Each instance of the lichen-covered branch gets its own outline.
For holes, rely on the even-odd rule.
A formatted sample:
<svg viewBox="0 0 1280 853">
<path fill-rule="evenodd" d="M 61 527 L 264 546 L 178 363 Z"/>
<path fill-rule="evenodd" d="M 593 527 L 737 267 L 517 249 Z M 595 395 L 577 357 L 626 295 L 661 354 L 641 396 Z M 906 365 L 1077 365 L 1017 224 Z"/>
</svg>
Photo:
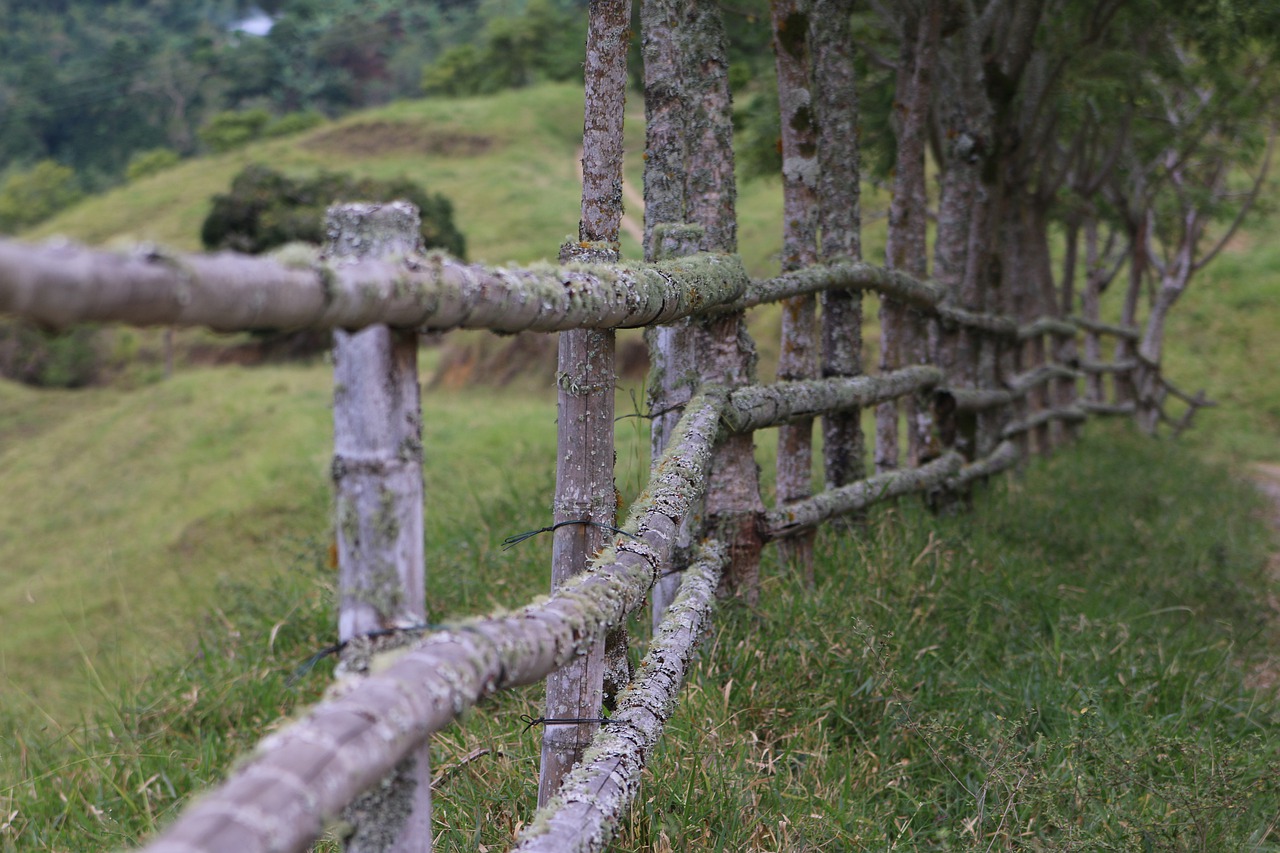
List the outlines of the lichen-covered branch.
<svg viewBox="0 0 1280 853">
<path fill-rule="evenodd" d="M 768 513 L 764 524 L 766 536 L 770 538 L 787 535 L 796 530 L 815 526 L 829 519 L 843 514 L 860 511 L 877 503 L 903 495 L 941 486 L 952 476 L 960 471 L 965 461 L 958 452 L 950 451 L 937 459 L 915 468 L 881 473 L 842 488 L 824 492 L 796 505 Z"/>
<path fill-rule="evenodd" d="M 1045 364 L 1013 377 L 1007 382 L 1007 386 L 1013 394 L 1020 396 L 1053 380 L 1066 379 L 1074 379 L 1078 378 L 1078 372 L 1064 366 L 1053 364 Z"/>
<path fill-rule="evenodd" d="M 786 273 L 771 279 L 752 281 L 742 299 L 732 304 L 715 308 L 713 313 L 745 309 L 801 295 L 833 289 L 873 290 L 919 309 L 927 310 L 937 305 L 943 297 L 941 289 L 931 283 L 918 280 L 906 274 L 861 261 L 847 261 L 811 267 Z"/>
<path fill-rule="evenodd" d="M 190 853 L 194 850 L 234 850 L 238 853 L 301 851 L 322 832 L 325 822 L 362 791 L 380 780 L 432 732 L 438 731 L 481 697 L 502 689 L 539 681 L 640 606 L 658 574 L 669 561 L 679 520 L 704 488 L 726 394 L 712 389 L 691 401 L 668 450 L 651 472 L 649 486 L 633 505 L 621 535 L 594 559 L 589 569 L 547 597 L 508 614 L 468 620 L 428 636 L 350 692 L 316 705 L 300 720 L 265 738 L 224 784 L 193 803 L 162 836 L 146 848 L 151 853 Z"/>
<path fill-rule="evenodd" d="M 797 381 L 744 387 L 731 393 L 724 415 L 725 425 L 734 432 L 749 432 L 835 412 L 870 406 L 936 386 L 945 378 L 941 369 L 931 366 L 915 366 L 884 375 Z"/>
<path fill-rule="evenodd" d="M 635 680 L 622 695 L 608 725 L 599 731 L 581 763 L 570 773 L 554 799 L 538 812 L 513 848 L 520 853 L 593 853 L 604 849 L 639 788 L 642 770 L 675 708 L 695 650 L 707 624 L 721 574 L 728 559 L 728 550 L 721 542 L 706 540 L 688 569 L 677 596 L 652 641 Z"/>
<path fill-rule="evenodd" d="M 1136 406 L 1132 401 L 1118 404 L 1084 400 L 1079 403 L 1079 408 L 1090 415 L 1105 416 L 1117 416 L 1134 415 L 1136 411 Z"/>
<path fill-rule="evenodd" d="M 1107 324 L 1079 316 L 1072 316 L 1067 319 L 1071 324 L 1082 329 L 1101 334 L 1107 334 L 1135 341 L 1141 340 L 1141 331 L 1135 327 Z"/>
<path fill-rule="evenodd" d="M 1057 409 L 1045 409 L 1038 411 L 1019 421 L 1012 422 L 1006 426 L 1003 432 L 1003 438 L 1013 438 L 1045 426 L 1055 421 L 1059 421 L 1071 423 L 1083 423 L 1088 416 L 1084 408 L 1075 406 Z"/>
<path fill-rule="evenodd" d="M 1125 374 L 1136 370 L 1139 366 L 1139 362 L 1135 359 L 1125 359 L 1109 362 L 1098 362 L 1083 359 L 1078 361 L 1076 366 L 1079 371 L 1086 374 Z"/>
<path fill-rule="evenodd" d="M 946 480 L 947 488 L 958 491 L 964 488 L 974 481 L 1013 467 L 1019 462 L 1018 447 L 1011 441 L 1002 441 L 991 454 L 964 466 L 958 473 Z"/>
<path fill-rule="evenodd" d="M 1076 324 L 1051 317 L 1041 317 L 1030 323 L 1018 326 L 1017 335 L 1018 340 L 1023 341 L 1047 334 L 1075 336 L 1076 330 Z"/>
<path fill-rule="evenodd" d="M 1017 337 L 1018 329 L 1015 320 L 999 315 L 968 311 L 943 302 L 937 308 L 937 315 L 944 323 L 964 327 L 975 331 L 1012 339 Z"/>
<path fill-rule="evenodd" d="M 1008 405 L 1013 402 L 1015 396 L 1013 392 L 1000 389 L 985 389 L 949 388 L 945 389 L 955 402 L 956 411 L 962 413 L 974 413 Z"/>
<path fill-rule="evenodd" d="M 569 266 L 536 265 L 519 270 L 468 265 L 439 254 L 291 268 L 276 260 L 227 253 L 210 255 L 120 254 L 74 246 L 35 246 L 0 239 L 0 314 L 14 314 L 55 330 L 87 322 L 119 322 L 134 325 L 203 326 L 222 331 L 316 328 L 359 328 L 380 323 L 394 327 L 436 329 L 475 328 L 506 332 L 632 327 L 671 322 L 720 304 L 736 302 L 746 291 L 749 278 L 737 256 L 704 254 L 651 265 Z"/>
</svg>

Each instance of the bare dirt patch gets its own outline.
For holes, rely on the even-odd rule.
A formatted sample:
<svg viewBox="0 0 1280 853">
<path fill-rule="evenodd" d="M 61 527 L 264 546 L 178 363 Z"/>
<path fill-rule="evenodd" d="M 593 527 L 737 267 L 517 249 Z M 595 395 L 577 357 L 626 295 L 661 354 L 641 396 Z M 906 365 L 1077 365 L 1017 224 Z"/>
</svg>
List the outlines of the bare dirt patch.
<svg viewBox="0 0 1280 853">
<path fill-rule="evenodd" d="M 302 143 L 303 148 L 327 153 L 358 157 L 372 157 L 406 153 L 448 157 L 472 157 L 481 155 L 493 149 L 498 143 L 493 137 L 450 130 L 439 130 L 412 123 L 381 121 L 368 121 L 342 126 L 314 136 Z"/>
</svg>

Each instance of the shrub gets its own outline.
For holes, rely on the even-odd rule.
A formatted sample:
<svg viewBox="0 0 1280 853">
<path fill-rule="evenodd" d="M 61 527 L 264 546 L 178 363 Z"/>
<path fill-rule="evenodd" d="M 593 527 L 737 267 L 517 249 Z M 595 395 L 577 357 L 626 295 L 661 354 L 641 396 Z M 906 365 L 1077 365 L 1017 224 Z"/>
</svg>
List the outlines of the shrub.
<svg viewBox="0 0 1280 853">
<path fill-rule="evenodd" d="M 266 137 L 280 137 L 302 132 L 318 126 L 327 120 L 323 113 L 313 110 L 308 110 L 289 113 L 267 124 L 261 134 Z"/>
<path fill-rule="evenodd" d="M 158 148 L 135 153 L 130 160 L 126 169 L 126 178 L 131 182 L 160 172 L 170 168 L 180 162 L 180 157 L 177 152 L 167 148 Z"/>
<path fill-rule="evenodd" d="M 243 111 L 226 111 L 217 114 L 198 131 L 199 138 L 212 152 L 219 153 L 233 149 L 261 137 L 272 116 L 263 108 Z"/>
<path fill-rule="evenodd" d="M 80 326 L 58 334 L 46 333 L 20 321 L 0 323 L 0 375 L 26 384 L 44 387 L 77 388 L 92 384 L 98 376 L 100 369 L 99 334 L 97 327 Z"/>
<path fill-rule="evenodd" d="M 324 172 L 309 178 L 292 178 L 261 164 L 245 167 L 233 180 L 230 192 L 214 196 L 212 209 L 202 226 L 201 238 L 206 248 L 260 253 L 291 242 L 321 243 L 325 240 L 324 220 L 326 208 L 335 202 L 405 200 L 417 205 L 421 214 L 421 233 L 425 248 L 441 248 L 458 257 L 465 257 L 465 240 L 454 224 L 451 203 L 443 195 L 430 193 L 420 185 L 404 178 L 388 181 L 354 177 L 349 174 Z"/>
<path fill-rule="evenodd" d="M 82 195 L 74 170 L 51 160 L 44 160 L 27 169 L 13 172 L 0 185 L 0 233 L 10 233 L 37 223 L 79 200 Z"/>
</svg>

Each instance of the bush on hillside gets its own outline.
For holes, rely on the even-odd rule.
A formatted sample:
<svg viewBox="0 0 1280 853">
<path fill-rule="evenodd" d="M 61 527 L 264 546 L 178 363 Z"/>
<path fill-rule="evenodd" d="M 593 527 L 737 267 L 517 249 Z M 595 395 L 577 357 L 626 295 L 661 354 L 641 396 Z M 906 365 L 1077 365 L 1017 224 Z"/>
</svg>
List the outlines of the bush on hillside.
<svg viewBox="0 0 1280 853">
<path fill-rule="evenodd" d="M 21 321 L 0 322 L 0 376 L 39 387 L 77 388 L 91 385 L 101 372 L 100 338 L 97 327 L 79 326 L 58 334 L 47 333 Z"/>
<path fill-rule="evenodd" d="M 170 168 L 180 162 L 180 157 L 178 153 L 168 148 L 156 148 L 133 155 L 126 169 L 126 176 L 129 181 L 134 181 L 160 172 Z"/>
<path fill-rule="evenodd" d="M 306 110 L 288 113 L 269 123 L 263 129 L 261 134 L 265 137 L 282 137 L 302 132 L 318 126 L 327 120 L 324 114 L 314 110 Z"/>
<path fill-rule="evenodd" d="M 264 130 L 271 121 L 271 114 L 262 108 L 242 111 L 227 111 L 216 114 L 197 133 L 200 139 L 209 150 L 219 153 L 234 149 L 262 136 Z"/>
<path fill-rule="evenodd" d="M 44 160 L 27 169 L 11 172 L 0 186 L 0 233 L 11 233 L 39 222 L 79 200 L 82 195 L 75 171 L 52 160 Z"/>
<path fill-rule="evenodd" d="M 248 166 L 234 178 L 229 193 L 214 196 L 212 210 L 203 223 L 201 237 L 206 249 L 226 249 L 257 254 L 292 242 L 323 243 L 325 239 L 324 221 L 326 209 L 335 202 L 407 200 L 418 207 L 421 215 L 421 234 L 425 247 L 442 249 L 458 257 L 465 257 L 465 239 L 454 223 L 452 205 L 443 195 L 430 193 L 419 184 L 404 178 L 385 181 L 339 173 L 321 173 L 309 178 L 293 178 L 260 164 Z"/>
</svg>

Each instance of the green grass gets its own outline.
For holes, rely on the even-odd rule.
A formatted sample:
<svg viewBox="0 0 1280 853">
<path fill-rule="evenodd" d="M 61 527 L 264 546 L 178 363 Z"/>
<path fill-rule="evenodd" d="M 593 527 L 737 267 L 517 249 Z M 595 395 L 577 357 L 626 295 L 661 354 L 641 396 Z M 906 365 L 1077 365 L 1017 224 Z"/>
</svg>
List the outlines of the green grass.
<svg viewBox="0 0 1280 853">
<path fill-rule="evenodd" d="M 1223 471 L 1179 449 L 1118 430 L 1093 429 L 1080 445 L 979 497 L 973 513 L 939 520 L 910 501 L 875 512 L 860 532 L 820 537 L 816 592 L 768 562 L 760 607 L 727 603 L 618 841 L 617 850 L 1047 849 L 1264 850 L 1280 848 L 1280 719 L 1273 698 L 1246 687 L 1246 674 L 1272 641 L 1263 594 L 1266 536 L 1257 518 L 1257 497 Z M 128 843 L 170 817 L 192 788 L 208 783 L 277 718 L 315 697 L 328 675 L 324 665 L 290 687 L 295 668 L 333 635 L 325 541 L 299 539 L 284 574 L 269 584 L 222 584 L 218 612 L 190 630 L 190 657 L 137 686 L 102 695 L 100 710 L 83 726 L 25 724 L 18 739 L 6 733 L 12 787 L 0 788 L 0 810 L 16 814 L 4 836 L 11 849 L 91 850 Z M 548 428 L 526 408 L 521 444 L 461 466 L 455 452 L 486 447 L 466 417 L 471 404 L 442 402 L 428 466 L 452 472 L 447 528 L 436 530 L 429 552 L 432 615 L 470 613 L 521 600 L 542 588 L 548 542 L 532 541 L 509 553 L 494 547 L 504 535 L 545 521 Z M 531 688 L 489 699 L 433 740 L 438 846 L 463 850 L 505 844 L 533 810 L 539 740 L 518 718 L 539 708 L 539 689 Z"/>
</svg>

